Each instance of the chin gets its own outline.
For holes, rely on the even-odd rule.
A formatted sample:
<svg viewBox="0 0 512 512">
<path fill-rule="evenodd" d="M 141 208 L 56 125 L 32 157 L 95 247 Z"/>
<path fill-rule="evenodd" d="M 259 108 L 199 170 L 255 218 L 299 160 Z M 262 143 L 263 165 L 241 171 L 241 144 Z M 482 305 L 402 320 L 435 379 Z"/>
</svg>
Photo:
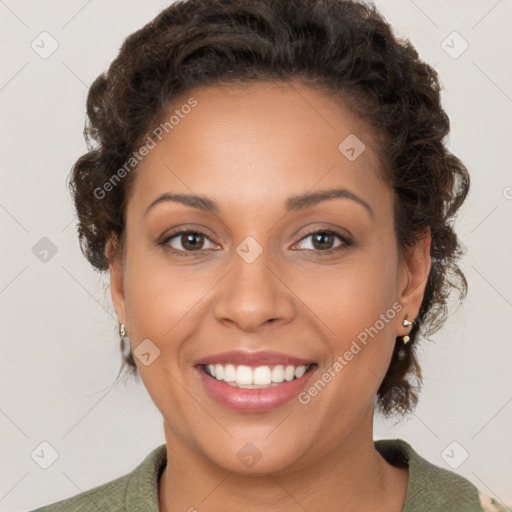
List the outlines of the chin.
<svg viewBox="0 0 512 512">
<path fill-rule="evenodd" d="M 248 436 L 244 436 L 244 440 L 230 439 L 229 443 L 218 445 L 212 452 L 212 445 L 208 446 L 203 453 L 212 463 L 224 470 L 244 475 L 263 476 L 269 473 L 285 473 L 298 469 L 299 463 L 305 456 L 305 447 L 298 434 L 295 442 L 290 442 L 290 436 L 287 437 L 288 443 L 282 442 L 282 438 L 273 440 L 265 439 L 269 432 L 267 428 L 265 434 L 258 437 L 254 436 L 251 442 Z"/>
</svg>

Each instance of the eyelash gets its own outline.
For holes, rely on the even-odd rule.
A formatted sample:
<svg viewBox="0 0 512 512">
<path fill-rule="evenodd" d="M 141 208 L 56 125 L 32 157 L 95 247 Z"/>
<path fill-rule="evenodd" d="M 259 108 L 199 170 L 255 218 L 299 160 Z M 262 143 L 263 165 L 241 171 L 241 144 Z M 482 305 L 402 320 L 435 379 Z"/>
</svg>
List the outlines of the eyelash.
<svg viewBox="0 0 512 512">
<path fill-rule="evenodd" d="M 352 241 L 346 236 L 332 229 L 316 229 L 306 233 L 298 242 L 301 242 L 312 235 L 321 233 L 322 234 L 332 235 L 338 238 L 342 243 L 341 245 L 325 250 L 301 249 L 304 250 L 311 251 L 319 254 L 328 255 L 340 251 L 345 250 L 353 245 Z M 201 235 L 211 242 L 208 236 L 203 232 L 196 230 L 183 230 L 171 234 L 156 245 L 163 247 L 165 250 L 182 257 L 187 257 L 192 256 L 196 253 L 200 253 L 204 249 L 200 249 L 196 251 L 185 251 L 172 248 L 167 245 L 172 239 L 185 234 L 196 234 Z"/>
</svg>

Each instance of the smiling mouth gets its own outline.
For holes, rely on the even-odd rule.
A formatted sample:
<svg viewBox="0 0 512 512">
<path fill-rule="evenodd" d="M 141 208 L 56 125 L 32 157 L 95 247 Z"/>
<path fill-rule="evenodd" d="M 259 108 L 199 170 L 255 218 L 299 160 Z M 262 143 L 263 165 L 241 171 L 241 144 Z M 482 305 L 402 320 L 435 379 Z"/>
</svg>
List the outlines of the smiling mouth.
<svg viewBox="0 0 512 512">
<path fill-rule="evenodd" d="M 314 362 L 313 364 L 299 366 L 291 365 L 266 365 L 253 367 L 245 365 L 227 364 L 202 364 L 198 366 L 205 374 L 214 379 L 225 383 L 236 388 L 251 389 L 263 389 L 282 385 L 300 378 L 317 366 Z"/>
</svg>

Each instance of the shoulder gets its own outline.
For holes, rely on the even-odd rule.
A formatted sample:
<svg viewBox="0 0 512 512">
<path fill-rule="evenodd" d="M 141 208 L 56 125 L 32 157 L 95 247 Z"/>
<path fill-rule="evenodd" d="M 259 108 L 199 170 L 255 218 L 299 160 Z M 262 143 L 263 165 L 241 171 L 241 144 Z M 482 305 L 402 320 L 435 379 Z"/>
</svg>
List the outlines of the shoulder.
<svg viewBox="0 0 512 512">
<path fill-rule="evenodd" d="M 469 480 L 454 472 L 440 467 L 430 462 L 417 453 L 410 444 L 401 439 L 387 439 L 375 441 L 375 447 L 390 464 L 397 465 L 407 464 L 409 468 L 409 482 L 403 512 L 415 512 L 435 510 L 443 510 L 447 512 L 485 512 L 481 504 L 479 491 Z"/>
<path fill-rule="evenodd" d="M 40 508 L 32 512 L 83 512 L 95 510 L 108 510 L 112 512 L 119 512 L 125 509 L 125 502 L 124 497 L 126 493 L 127 485 L 130 478 L 129 474 L 74 496 Z"/>
<path fill-rule="evenodd" d="M 134 470 L 116 479 L 71 497 L 37 509 L 31 512 L 96 512 L 100 510 L 107 510 L 111 512 L 123 512 L 133 510 L 145 510 L 149 512 L 158 512 L 158 479 L 166 464 L 166 446 L 163 444 L 154 449 Z"/>
</svg>

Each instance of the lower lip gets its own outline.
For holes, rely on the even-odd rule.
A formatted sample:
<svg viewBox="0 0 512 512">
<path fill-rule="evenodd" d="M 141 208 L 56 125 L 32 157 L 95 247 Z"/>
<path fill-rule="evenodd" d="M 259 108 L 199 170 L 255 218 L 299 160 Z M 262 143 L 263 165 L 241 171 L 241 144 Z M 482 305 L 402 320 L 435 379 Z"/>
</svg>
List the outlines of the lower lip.
<svg viewBox="0 0 512 512">
<path fill-rule="evenodd" d="M 312 374 L 316 372 L 317 366 L 315 365 L 301 377 L 290 381 L 285 381 L 275 386 L 259 389 L 251 389 L 234 387 L 222 381 L 219 381 L 207 375 L 200 367 L 196 367 L 207 390 L 217 401 L 228 407 L 239 411 L 250 412 L 263 412 L 271 410 L 284 404 L 294 398 L 302 391 Z"/>
</svg>

